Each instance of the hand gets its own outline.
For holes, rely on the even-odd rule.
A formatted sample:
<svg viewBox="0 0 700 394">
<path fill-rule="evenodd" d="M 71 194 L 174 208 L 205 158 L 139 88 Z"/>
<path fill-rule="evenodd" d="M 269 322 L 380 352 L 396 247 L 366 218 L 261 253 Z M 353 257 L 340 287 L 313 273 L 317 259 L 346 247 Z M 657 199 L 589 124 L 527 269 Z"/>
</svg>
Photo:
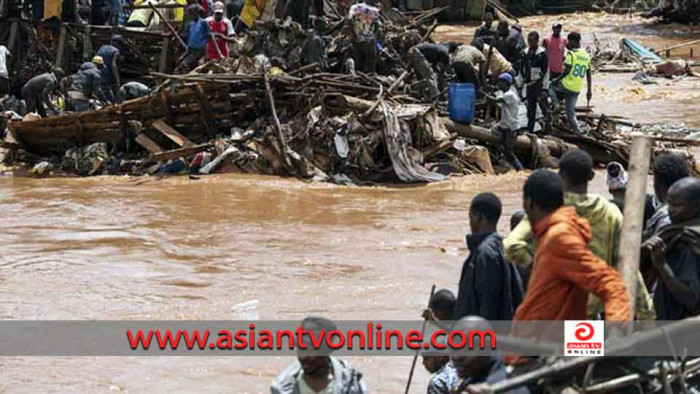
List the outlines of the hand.
<svg viewBox="0 0 700 394">
<path fill-rule="evenodd" d="M 588 101 L 590 101 L 592 97 L 592 90 L 589 89 L 587 92 L 587 96 L 586 96 Z"/>
<path fill-rule="evenodd" d="M 489 384 L 485 383 L 480 383 L 482 384 L 471 385 L 467 386 L 465 392 L 471 394 L 492 394 L 493 392 Z"/>
<path fill-rule="evenodd" d="M 438 320 L 434 315 L 433 311 L 429 308 L 428 308 L 424 310 L 421 316 L 422 316 L 424 320 L 430 321 L 434 321 Z"/>
<path fill-rule="evenodd" d="M 648 240 L 644 243 L 643 247 L 650 251 L 650 256 L 654 267 L 658 269 L 662 268 L 665 264 L 665 259 L 666 247 L 665 242 L 659 236 L 654 236 Z"/>
</svg>

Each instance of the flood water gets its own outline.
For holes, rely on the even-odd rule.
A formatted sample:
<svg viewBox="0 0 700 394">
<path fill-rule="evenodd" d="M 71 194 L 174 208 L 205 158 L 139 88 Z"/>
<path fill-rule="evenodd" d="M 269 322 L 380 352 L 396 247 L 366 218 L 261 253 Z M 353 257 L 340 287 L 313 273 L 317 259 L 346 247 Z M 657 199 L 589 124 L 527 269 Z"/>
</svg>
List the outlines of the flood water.
<svg viewBox="0 0 700 394">
<path fill-rule="evenodd" d="M 472 196 L 485 190 L 497 193 L 505 204 L 499 231 L 506 232 L 509 216 L 521 206 L 520 191 L 525 175 L 457 177 L 440 184 L 417 187 L 385 188 L 355 188 L 240 175 L 212 176 L 198 180 L 138 178 L 35 179 L 0 177 L 0 318 L 5 319 L 145 319 L 194 320 L 278 319 L 299 320 L 308 315 L 321 315 L 336 319 L 418 319 L 433 284 L 455 290 L 465 252 L 464 237 L 468 229 L 468 205 Z M 56 357 L 50 358 L 0 358 L 0 392 L 152 392 L 267 393 L 270 381 L 291 362 L 292 358 L 177 358 Z M 411 360 L 406 357 L 387 358 L 350 358 L 375 393 L 395 393 L 403 391 Z M 594 105 L 640 115 L 639 121 L 671 120 L 700 125 L 700 115 L 649 100 L 625 104 L 614 95 L 596 94 Z M 424 393 L 428 375 L 418 363 L 412 393 Z M 548 17 L 524 19 L 525 29 L 551 23 Z M 470 34 L 469 28 L 441 28 L 441 34 Z M 592 191 L 604 193 L 603 176 L 597 175 Z M 596 89 L 616 89 L 615 84 L 596 83 Z"/>
</svg>

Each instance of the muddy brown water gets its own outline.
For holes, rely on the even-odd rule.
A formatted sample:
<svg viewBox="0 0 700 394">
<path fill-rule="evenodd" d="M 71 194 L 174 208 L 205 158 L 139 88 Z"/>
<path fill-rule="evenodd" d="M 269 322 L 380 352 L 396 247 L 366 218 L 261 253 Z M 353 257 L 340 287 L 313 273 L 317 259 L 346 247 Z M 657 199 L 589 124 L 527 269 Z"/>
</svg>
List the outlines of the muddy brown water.
<svg viewBox="0 0 700 394">
<path fill-rule="evenodd" d="M 496 192 L 504 202 L 504 215 L 499 228 L 506 233 L 510 214 L 521 207 L 520 190 L 526 175 L 456 177 L 444 183 L 419 187 L 381 188 L 355 188 L 251 176 L 209 176 L 200 180 L 136 178 L 35 179 L 0 177 L 0 286 L 2 319 L 275 319 L 296 320 L 312 314 L 338 319 L 418 319 L 432 284 L 455 290 L 466 248 L 463 240 L 468 228 L 468 207 L 471 197 L 482 191 Z M 293 360 L 288 357 L 216 358 L 55 357 L 49 358 L 0 358 L 0 392 L 153 392 L 267 393 L 270 381 Z M 639 121 L 674 120 L 698 125 L 699 115 L 691 109 L 663 99 L 626 103 L 613 95 L 595 94 L 595 105 L 641 115 Z M 354 358 L 349 359 L 362 372 L 374 393 L 402 393 L 411 358 Z M 627 73 L 595 85 L 610 90 L 628 88 Z M 412 393 L 425 392 L 428 375 L 418 363 Z M 591 30 L 607 31 L 613 22 L 588 17 Z M 549 24 L 551 17 L 524 18 L 525 29 Z M 471 35 L 469 27 L 441 27 L 440 34 Z M 593 183 L 593 191 L 607 195 L 600 172 Z M 667 44 L 678 40 L 673 37 L 663 37 Z"/>
</svg>

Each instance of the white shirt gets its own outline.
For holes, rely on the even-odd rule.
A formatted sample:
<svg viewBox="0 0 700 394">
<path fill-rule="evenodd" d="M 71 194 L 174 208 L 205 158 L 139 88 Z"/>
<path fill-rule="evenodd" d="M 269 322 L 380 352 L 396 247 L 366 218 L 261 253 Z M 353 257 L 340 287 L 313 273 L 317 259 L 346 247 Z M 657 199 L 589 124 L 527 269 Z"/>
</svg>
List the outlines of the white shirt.
<svg viewBox="0 0 700 394">
<path fill-rule="evenodd" d="M 516 91 L 512 87 L 508 91 L 504 93 L 502 98 L 504 102 L 499 104 L 501 111 L 501 119 L 499 123 L 499 127 L 513 131 L 518 129 L 518 117 L 520 101 Z"/>
<path fill-rule="evenodd" d="M 9 51 L 5 46 L 1 45 L 0 46 L 0 77 L 8 78 L 9 76 L 7 66 L 7 55 L 11 53 Z"/>
</svg>

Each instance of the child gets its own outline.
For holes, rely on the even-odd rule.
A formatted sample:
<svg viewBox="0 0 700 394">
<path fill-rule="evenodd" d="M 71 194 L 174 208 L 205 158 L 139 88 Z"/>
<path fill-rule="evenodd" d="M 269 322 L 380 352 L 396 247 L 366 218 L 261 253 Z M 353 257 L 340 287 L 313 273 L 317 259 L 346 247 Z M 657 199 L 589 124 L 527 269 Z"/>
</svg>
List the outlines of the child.
<svg viewBox="0 0 700 394">
<path fill-rule="evenodd" d="M 499 88 L 503 93 L 502 98 L 496 100 L 501 110 L 501 119 L 497 126 L 503 137 L 504 153 L 505 158 L 518 172 L 524 169 L 514 152 L 517 137 L 518 123 L 518 115 L 520 103 L 520 99 L 516 91 L 511 88 L 514 82 L 513 76 L 509 73 L 503 73 L 499 75 L 497 83 Z"/>
</svg>

